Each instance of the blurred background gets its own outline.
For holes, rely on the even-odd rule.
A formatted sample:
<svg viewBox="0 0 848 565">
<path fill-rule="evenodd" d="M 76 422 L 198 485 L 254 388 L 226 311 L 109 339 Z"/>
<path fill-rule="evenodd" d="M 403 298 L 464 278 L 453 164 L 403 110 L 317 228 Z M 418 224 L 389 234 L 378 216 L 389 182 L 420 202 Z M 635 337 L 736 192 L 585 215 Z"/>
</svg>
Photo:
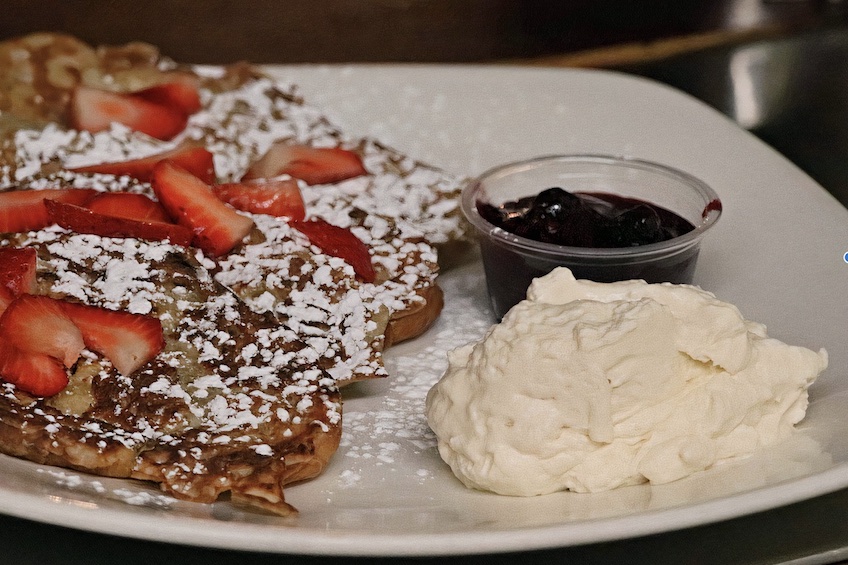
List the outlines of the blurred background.
<svg viewBox="0 0 848 565">
<path fill-rule="evenodd" d="M 608 68 L 657 79 L 690 93 L 719 109 L 794 161 L 848 206 L 848 0 L 496 0 L 95 0 L 72 2 L 56 0 L 3 0 L 0 40 L 38 31 L 68 32 L 93 45 L 144 41 L 157 45 L 166 56 L 189 63 L 225 63 L 243 60 L 260 63 L 476 63 Z"/>
<path fill-rule="evenodd" d="M 363 62 L 479 62 L 554 56 L 632 43 L 644 43 L 696 35 L 710 35 L 713 43 L 840 24 L 848 10 L 840 3 L 812 0 L 532 0 L 356 0 L 92 0 L 72 2 L 57 0 L 4 0 L 0 34 L 5 38 L 40 30 L 67 31 L 92 44 L 146 41 L 160 46 L 163 52 L 180 61 L 200 63 L 221 63 L 242 60 L 272 63 Z M 709 45 L 709 38 L 701 38 L 700 46 Z M 690 49 L 700 44 L 692 38 Z"/>
</svg>

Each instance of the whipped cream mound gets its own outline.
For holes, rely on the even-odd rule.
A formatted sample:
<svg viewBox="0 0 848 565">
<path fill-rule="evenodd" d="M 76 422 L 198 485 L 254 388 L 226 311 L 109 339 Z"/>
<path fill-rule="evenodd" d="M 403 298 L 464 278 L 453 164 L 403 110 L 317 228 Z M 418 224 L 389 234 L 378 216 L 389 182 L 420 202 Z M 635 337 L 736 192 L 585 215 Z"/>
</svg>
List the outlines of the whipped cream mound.
<svg viewBox="0 0 848 565">
<path fill-rule="evenodd" d="M 450 351 L 447 371 L 427 395 L 426 419 L 438 438 L 439 453 L 467 487 L 525 497 L 559 491 L 594 492 L 645 482 L 659 484 L 673 481 L 786 438 L 806 415 L 808 388 L 827 365 L 827 353 L 785 344 L 767 336 L 765 326 L 744 319 L 737 308 L 694 286 L 636 282 L 604 283 L 576 280 L 568 269 L 562 268 L 534 281 L 525 300 L 514 307 L 481 341 Z"/>
</svg>

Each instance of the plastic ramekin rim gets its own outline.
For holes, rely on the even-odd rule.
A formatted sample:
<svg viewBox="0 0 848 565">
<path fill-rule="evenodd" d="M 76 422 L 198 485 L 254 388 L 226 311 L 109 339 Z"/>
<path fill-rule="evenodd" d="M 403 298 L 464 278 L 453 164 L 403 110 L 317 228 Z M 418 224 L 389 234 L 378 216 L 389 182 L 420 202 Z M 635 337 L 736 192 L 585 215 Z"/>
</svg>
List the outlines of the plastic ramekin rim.
<svg viewBox="0 0 848 565">
<path fill-rule="evenodd" d="M 634 259 L 663 255 L 676 252 L 699 243 L 703 236 L 718 220 L 722 213 L 722 205 L 718 194 L 707 184 L 698 178 L 680 169 L 652 161 L 628 157 L 602 154 L 551 154 L 499 165 L 485 171 L 467 183 L 461 194 L 461 210 L 466 218 L 482 236 L 487 236 L 508 246 L 521 248 L 526 252 L 544 253 L 566 257 L 571 256 L 584 258 L 588 257 Z M 541 242 L 513 234 L 488 222 L 480 215 L 476 205 L 478 188 L 486 179 L 510 169 L 525 168 L 553 161 L 572 163 L 592 163 L 640 169 L 673 177 L 692 187 L 705 198 L 705 214 L 692 231 L 672 239 L 661 242 L 632 247 L 612 248 L 593 248 L 569 246 Z"/>
</svg>

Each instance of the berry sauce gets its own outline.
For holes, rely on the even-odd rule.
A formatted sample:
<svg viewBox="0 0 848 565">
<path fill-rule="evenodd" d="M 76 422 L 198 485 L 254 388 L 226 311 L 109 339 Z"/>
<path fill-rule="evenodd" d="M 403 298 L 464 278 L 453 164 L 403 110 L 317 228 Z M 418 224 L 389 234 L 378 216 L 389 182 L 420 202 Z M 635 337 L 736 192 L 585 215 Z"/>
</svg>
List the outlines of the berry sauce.
<svg viewBox="0 0 848 565">
<path fill-rule="evenodd" d="M 603 193 L 571 193 L 556 187 L 545 190 L 537 195 L 507 202 L 497 207 L 487 203 L 478 203 L 477 208 L 483 218 L 506 231 L 535 241 L 576 247 L 617 248 L 637 246 L 665 241 L 687 233 L 695 228 L 690 222 L 668 210 L 641 200 Z"/>
<path fill-rule="evenodd" d="M 518 236 L 542 242 L 574 247 L 597 248 L 631 248 L 669 240 L 692 231 L 695 227 L 691 222 L 666 209 L 641 200 L 603 193 L 570 193 L 560 188 L 550 188 L 534 196 L 526 197 L 497 206 L 482 202 L 476 203 L 480 215 L 490 223 Z M 569 267 L 577 278 L 606 282 L 634 279 L 641 279 L 652 282 L 692 283 L 699 247 L 694 245 L 662 257 L 645 260 L 604 261 L 575 259 L 565 262 L 555 254 L 524 252 L 510 248 L 490 238 L 482 238 L 481 250 L 491 302 L 497 318 L 501 318 L 513 305 L 522 300 L 532 279 L 546 274 L 559 264 Z"/>
</svg>

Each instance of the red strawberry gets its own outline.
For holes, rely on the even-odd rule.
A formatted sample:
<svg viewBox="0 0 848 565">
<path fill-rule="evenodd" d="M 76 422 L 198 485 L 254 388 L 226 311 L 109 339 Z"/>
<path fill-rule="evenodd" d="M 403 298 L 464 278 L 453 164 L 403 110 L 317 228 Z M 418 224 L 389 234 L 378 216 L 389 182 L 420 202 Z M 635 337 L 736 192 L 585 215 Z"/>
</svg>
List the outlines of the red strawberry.
<svg viewBox="0 0 848 565">
<path fill-rule="evenodd" d="M 0 192 L 0 233 L 21 232 L 43 228 L 51 224 L 44 202 L 45 198 L 79 205 L 83 205 L 98 192 L 88 189 L 46 189 L 44 190 L 27 190 Z"/>
<path fill-rule="evenodd" d="M 4 288 L 9 291 L 13 298 L 25 293 L 33 294 L 36 290 L 36 271 L 37 253 L 34 248 L 0 248 L 0 287 Z"/>
<path fill-rule="evenodd" d="M 93 234 L 107 237 L 134 238 L 157 241 L 167 240 L 176 245 L 189 246 L 193 237 L 190 230 L 177 224 L 154 221 L 141 221 L 100 214 L 83 207 L 51 200 L 45 200 L 50 220 L 64 228 L 79 233 Z"/>
<path fill-rule="evenodd" d="M 178 223 L 191 229 L 194 234 L 193 243 L 209 255 L 218 256 L 228 253 L 250 233 L 254 225 L 251 219 L 238 213 L 216 197 L 209 186 L 192 174 L 168 160 L 158 163 L 154 169 L 152 184 L 155 194 L 170 216 L 176 219 Z"/>
<path fill-rule="evenodd" d="M 162 140 L 169 140 L 184 130 L 187 123 L 187 115 L 181 110 L 155 103 L 131 94 L 120 93 L 83 86 L 77 86 L 73 93 L 70 108 L 70 123 L 76 129 L 95 133 L 108 129 L 113 122 L 124 124 L 132 129 Z"/>
<path fill-rule="evenodd" d="M 163 329 L 158 318 L 69 302 L 63 303 L 65 311 L 81 332 L 86 347 L 101 354 L 108 359 L 122 375 L 129 376 L 146 363 L 155 357 L 164 347 Z"/>
<path fill-rule="evenodd" d="M 376 275 L 367 246 L 353 234 L 350 230 L 330 224 L 321 218 L 293 223 L 293 226 L 307 237 L 312 244 L 318 247 L 326 254 L 341 258 L 353 267 L 356 274 L 366 282 L 374 282 Z"/>
<path fill-rule="evenodd" d="M 98 194 L 91 199 L 85 207 L 98 214 L 147 222 L 159 222 L 172 223 L 164 209 L 155 201 L 143 194 L 120 192 L 107 192 Z"/>
<path fill-rule="evenodd" d="M 302 180 L 311 185 L 332 183 L 367 174 L 360 157 L 354 152 L 338 148 L 317 148 L 301 145 L 294 145 L 280 142 L 273 145 L 266 154 L 252 165 L 242 179 L 271 178 L 285 174 Z"/>
<path fill-rule="evenodd" d="M 4 286 L 0 286 L 0 317 L 15 297 L 9 289 Z"/>
<path fill-rule="evenodd" d="M 46 355 L 58 360 L 68 368 L 75 363 L 84 347 L 83 337 L 80 331 L 63 310 L 61 301 L 44 296 L 24 294 L 12 300 L 0 318 L 0 341 L 26 353 Z"/>
<path fill-rule="evenodd" d="M 275 179 L 248 181 L 238 183 L 229 183 L 213 186 L 212 190 L 218 198 L 237 209 L 248 212 L 290 218 L 294 220 L 302 220 L 305 215 L 305 205 L 297 181 L 293 179 Z"/>
<path fill-rule="evenodd" d="M 69 170 L 77 172 L 111 174 L 116 176 L 127 175 L 144 182 L 151 182 L 153 167 L 160 161 L 169 159 L 197 176 L 206 183 L 214 183 L 216 178 L 212 153 L 204 148 L 190 144 L 183 144 L 171 150 L 146 157 L 127 161 L 106 163 L 73 168 Z"/>
<path fill-rule="evenodd" d="M 191 77 L 186 76 L 185 78 L 155 85 L 132 93 L 136 96 L 154 103 L 179 110 L 188 116 L 195 113 L 202 107 L 196 81 Z"/>
<path fill-rule="evenodd" d="M 0 342 L 0 378 L 14 384 L 19 389 L 36 396 L 49 397 L 61 392 L 67 385 L 69 381 L 67 372 L 60 362 L 48 355 L 25 352 L 5 342 Z"/>
</svg>

